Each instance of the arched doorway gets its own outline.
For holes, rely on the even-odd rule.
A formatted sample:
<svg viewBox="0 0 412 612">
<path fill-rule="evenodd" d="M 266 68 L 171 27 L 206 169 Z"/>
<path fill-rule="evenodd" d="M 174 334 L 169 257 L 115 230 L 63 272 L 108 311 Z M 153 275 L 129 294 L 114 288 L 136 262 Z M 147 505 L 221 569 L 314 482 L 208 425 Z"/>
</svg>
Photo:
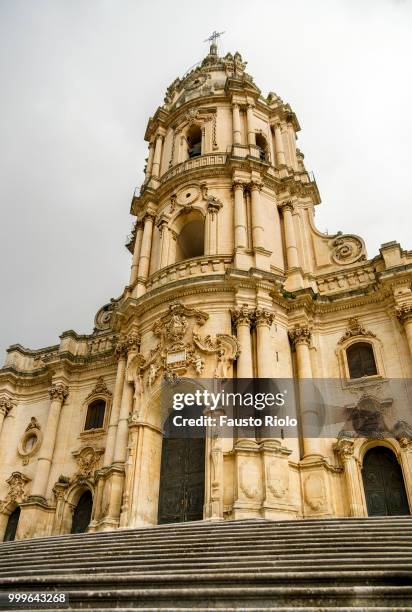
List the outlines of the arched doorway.
<svg viewBox="0 0 412 612">
<path fill-rule="evenodd" d="M 368 513 L 369 516 L 404 515 L 410 514 L 408 502 L 403 479 L 402 471 L 394 453 L 388 448 L 382 446 L 378 446 L 367 451 L 364 458 L 362 472 L 365 495 Z"/>
<path fill-rule="evenodd" d="M 21 511 L 19 505 L 9 516 L 3 540 L 4 542 L 9 541 L 13 541 L 15 538 L 19 520 Z"/>
<path fill-rule="evenodd" d="M 163 438 L 159 499 L 158 524 L 199 520 L 203 519 L 203 512 L 205 477 L 205 442 L 203 438 L 185 438 L 179 439 Z"/>
<path fill-rule="evenodd" d="M 91 492 L 87 489 L 81 496 L 74 511 L 72 524 L 71 533 L 82 533 L 86 532 L 90 522 L 92 511 L 93 501 Z"/>
</svg>

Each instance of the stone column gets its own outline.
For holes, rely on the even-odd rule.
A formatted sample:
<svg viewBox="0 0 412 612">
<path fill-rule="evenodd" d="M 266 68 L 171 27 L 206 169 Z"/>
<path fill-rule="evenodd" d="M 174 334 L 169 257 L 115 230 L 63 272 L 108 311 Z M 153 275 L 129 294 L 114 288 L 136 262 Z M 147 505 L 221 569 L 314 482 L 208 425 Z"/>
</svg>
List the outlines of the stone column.
<svg viewBox="0 0 412 612">
<path fill-rule="evenodd" d="M 205 254 L 210 255 L 214 255 L 218 253 L 218 222 L 218 213 L 222 205 L 216 198 L 209 198 L 207 205 L 207 213 L 205 239 L 206 243 L 205 247 Z"/>
<path fill-rule="evenodd" d="M 253 378 L 253 366 L 251 342 L 250 328 L 253 320 L 253 313 L 245 305 L 238 309 L 231 310 L 232 319 L 237 331 L 237 338 L 240 345 L 241 352 L 237 360 L 237 378 Z"/>
<path fill-rule="evenodd" d="M 154 215 L 148 212 L 144 218 L 144 225 L 140 256 L 139 260 L 138 273 L 138 277 L 144 280 L 146 280 L 148 276 L 149 269 L 152 240 L 154 219 Z"/>
<path fill-rule="evenodd" d="M 116 354 L 118 358 L 117 371 L 111 412 L 107 435 L 103 466 L 109 468 L 113 461 L 117 428 L 119 418 L 121 401 L 125 375 L 127 355 L 126 345 L 124 340 L 121 340 L 116 347 Z"/>
<path fill-rule="evenodd" d="M 349 516 L 354 517 L 361 517 L 366 515 L 363 502 L 362 489 L 363 485 L 361 484 L 359 471 L 354 454 L 354 440 L 349 438 L 340 438 L 334 447 L 341 459 L 343 466 L 349 505 Z"/>
<path fill-rule="evenodd" d="M 124 463 L 127 456 L 128 429 L 128 419 L 133 407 L 134 389 L 133 384 L 125 378 L 124 380 L 121 404 L 118 424 L 117 428 L 114 455 L 114 463 Z"/>
<path fill-rule="evenodd" d="M 162 219 L 158 225 L 160 240 L 160 244 L 158 256 L 158 263 L 157 268 L 159 270 L 166 266 L 168 261 L 169 237 L 169 231 L 166 219 Z"/>
<path fill-rule="evenodd" d="M 248 145 L 256 145 L 256 136 L 254 128 L 254 105 L 252 104 L 248 104 L 247 107 L 247 129 Z"/>
<path fill-rule="evenodd" d="M 158 178 L 160 173 L 160 167 L 161 159 L 163 144 L 164 137 L 159 133 L 156 137 L 154 154 L 153 158 L 152 173 L 151 173 L 153 177 Z"/>
<path fill-rule="evenodd" d="M 403 326 L 405 331 L 408 343 L 409 349 L 412 356 L 412 303 L 406 303 L 396 308 L 396 315 L 399 320 Z"/>
<path fill-rule="evenodd" d="M 288 122 L 287 127 L 287 132 L 290 145 L 291 159 L 292 165 L 294 169 L 297 169 L 296 145 L 296 136 L 294 128 L 292 124 Z"/>
<path fill-rule="evenodd" d="M 270 345 L 271 347 L 270 328 L 274 319 L 274 314 L 264 309 L 257 309 L 255 312 L 255 316 L 257 336 L 257 360 L 258 374 L 259 378 L 273 378 L 273 367 L 274 355 L 271 354 Z"/>
<path fill-rule="evenodd" d="M 154 154 L 154 146 L 152 142 L 150 142 L 149 145 L 149 152 L 145 173 L 145 177 L 146 181 L 149 179 L 152 173 L 153 160 Z"/>
<path fill-rule="evenodd" d="M 262 187 L 260 183 L 254 182 L 250 183 L 251 197 L 251 214 L 252 230 L 253 248 L 255 249 L 264 248 L 264 221 L 261 206 L 260 192 Z"/>
<path fill-rule="evenodd" d="M 274 130 L 275 139 L 276 159 L 276 163 L 278 166 L 282 165 L 286 165 L 286 161 L 285 156 L 284 147 L 281 129 L 281 125 L 276 123 Z"/>
<path fill-rule="evenodd" d="M 11 399 L 6 395 L 2 395 L 0 398 L 0 437 L 1 435 L 4 420 L 13 406 Z"/>
<path fill-rule="evenodd" d="M 294 224 L 292 212 L 293 212 L 293 205 L 289 202 L 282 205 L 282 210 L 284 222 L 285 240 L 287 260 L 288 268 L 295 268 L 299 267 L 299 261 L 298 254 Z"/>
<path fill-rule="evenodd" d="M 45 499 L 46 495 L 48 482 L 55 444 L 61 409 L 68 395 L 68 387 L 61 382 L 53 384 L 49 391 L 51 401 L 49 411 L 46 427 L 44 433 L 43 441 L 37 463 L 36 471 L 33 483 L 31 497 L 39 497 Z"/>
<path fill-rule="evenodd" d="M 238 103 L 233 103 L 232 108 L 233 133 L 233 144 L 241 144 L 241 134 L 240 111 Z"/>
<path fill-rule="evenodd" d="M 244 195 L 244 184 L 239 181 L 233 181 L 234 201 L 234 227 L 235 249 L 243 248 L 247 248 L 247 237 L 246 214 Z"/>
<path fill-rule="evenodd" d="M 298 377 L 300 382 L 300 397 L 301 421 L 303 440 L 303 458 L 316 456 L 317 457 L 322 456 L 321 446 L 319 437 L 306 437 L 308 432 L 316 431 L 318 423 L 318 415 L 310 383 L 312 376 L 312 368 L 309 348 L 311 337 L 311 331 L 306 327 L 298 325 L 288 334 L 295 347 L 297 360 Z"/>
<path fill-rule="evenodd" d="M 137 280 L 138 274 L 139 259 L 140 255 L 143 233 L 143 221 L 137 221 L 135 228 L 135 239 L 133 255 L 129 285 L 133 285 L 136 280 Z"/>
</svg>

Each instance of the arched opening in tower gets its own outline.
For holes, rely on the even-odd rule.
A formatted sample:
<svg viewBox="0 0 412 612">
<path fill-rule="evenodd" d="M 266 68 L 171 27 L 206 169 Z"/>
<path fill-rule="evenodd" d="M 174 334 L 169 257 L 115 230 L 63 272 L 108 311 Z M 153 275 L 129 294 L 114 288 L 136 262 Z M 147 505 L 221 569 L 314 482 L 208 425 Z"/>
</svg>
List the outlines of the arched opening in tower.
<svg viewBox="0 0 412 612">
<path fill-rule="evenodd" d="M 202 153 L 202 135 L 200 127 L 196 125 L 192 125 L 187 133 L 188 153 L 188 158 L 191 159 L 200 156 Z"/>
<path fill-rule="evenodd" d="M 205 223 L 201 212 L 195 211 L 188 216 L 186 223 L 183 224 L 177 238 L 176 262 L 204 255 L 204 243 Z"/>
<path fill-rule="evenodd" d="M 256 134 L 256 145 L 259 149 L 259 157 L 261 161 L 267 161 L 269 160 L 268 155 L 268 147 L 267 142 L 265 138 L 262 134 Z"/>
</svg>

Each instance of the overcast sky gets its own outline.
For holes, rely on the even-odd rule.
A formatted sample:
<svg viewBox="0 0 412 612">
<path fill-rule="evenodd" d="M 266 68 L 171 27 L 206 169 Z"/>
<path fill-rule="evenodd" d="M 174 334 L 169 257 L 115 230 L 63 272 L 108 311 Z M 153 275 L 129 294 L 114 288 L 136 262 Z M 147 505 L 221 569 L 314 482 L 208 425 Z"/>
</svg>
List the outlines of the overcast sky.
<svg viewBox="0 0 412 612">
<path fill-rule="evenodd" d="M 323 201 L 317 209 L 317 226 L 322 230 L 359 233 L 365 238 L 370 258 L 377 254 L 381 243 L 396 239 L 405 248 L 412 249 L 411 220 L 412 7 L 410 0 L 225 0 L 201 2 L 192 0 L 0 0 L 0 204 L 1 208 L 0 245 L 1 279 L 0 362 L 7 346 L 15 342 L 34 349 L 57 343 L 60 332 L 70 329 L 89 334 L 97 308 L 121 293 L 129 277 L 130 255 L 123 245 L 133 223 L 128 211 L 134 186 L 140 185 L 147 150 L 143 138 L 148 118 L 162 102 L 167 86 L 206 54 L 208 46 L 202 42 L 214 30 L 225 31 L 221 44 L 221 53 L 240 51 L 248 64 L 247 70 L 265 95 L 272 89 L 293 106 L 300 122 L 299 146 L 303 150 L 307 169 L 314 171 Z"/>
</svg>

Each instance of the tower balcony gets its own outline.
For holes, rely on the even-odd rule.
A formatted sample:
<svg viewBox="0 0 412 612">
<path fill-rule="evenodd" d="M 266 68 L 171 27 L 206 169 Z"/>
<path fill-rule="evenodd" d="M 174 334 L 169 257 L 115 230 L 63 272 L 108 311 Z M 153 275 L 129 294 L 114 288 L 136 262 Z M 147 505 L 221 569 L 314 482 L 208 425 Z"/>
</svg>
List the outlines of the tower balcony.
<svg viewBox="0 0 412 612">
<path fill-rule="evenodd" d="M 233 258 L 229 255 L 205 255 L 199 257 L 183 260 L 161 269 L 150 276 L 146 285 L 146 290 L 149 291 L 159 288 L 170 283 L 196 277 L 205 279 L 208 277 L 216 275 L 223 275 L 232 264 Z"/>
<path fill-rule="evenodd" d="M 181 174 L 211 166 L 224 166 L 227 159 L 227 153 L 210 153 L 192 158 L 173 166 L 160 177 L 160 184 L 164 184 L 169 180 Z"/>
</svg>

